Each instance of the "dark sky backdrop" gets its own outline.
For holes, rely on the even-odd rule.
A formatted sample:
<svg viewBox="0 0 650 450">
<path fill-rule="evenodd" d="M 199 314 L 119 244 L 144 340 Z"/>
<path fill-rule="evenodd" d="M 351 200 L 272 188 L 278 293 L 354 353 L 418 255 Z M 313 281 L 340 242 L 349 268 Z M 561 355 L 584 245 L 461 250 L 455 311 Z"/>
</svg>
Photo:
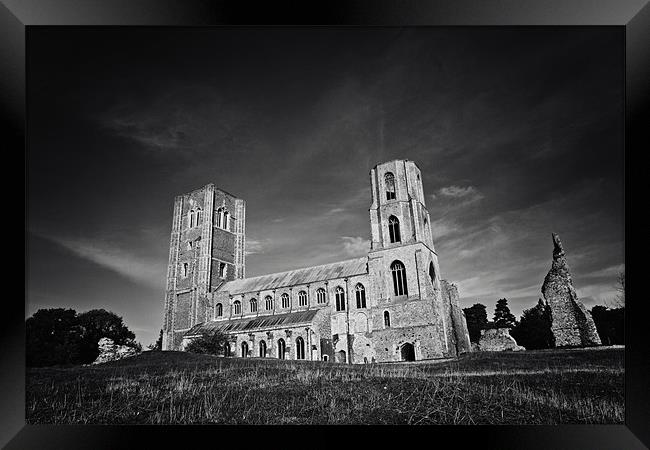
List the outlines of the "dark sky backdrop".
<svg viewBox="0 0 650 450">
<path fill-rule="evenodd" d="M 239 29 L 30 29 L 28 41 L 28 315 L 43 307 L 105 308 L 120 314 L 145 346 L 155 340 L 161 325 L 173 197 L 211 182 L 247 201 L 247 277 L 366 255 L 369 245 L 369 169 L 377 163 L 394 158 L 414 159 L 420 167 L 443 277 L 458 284 L 464 307 L 480 300 L 492 315 L 496 299 L 506 296 L 515 315 L 535 304 L 552 258 L 551 231 L 560 233 L 579 295 L 588 307 L 614 299 L 617 273 L 624 269 L 623 152 L 623 31 L 619 28 L 457 28 Z"/>
</svg>

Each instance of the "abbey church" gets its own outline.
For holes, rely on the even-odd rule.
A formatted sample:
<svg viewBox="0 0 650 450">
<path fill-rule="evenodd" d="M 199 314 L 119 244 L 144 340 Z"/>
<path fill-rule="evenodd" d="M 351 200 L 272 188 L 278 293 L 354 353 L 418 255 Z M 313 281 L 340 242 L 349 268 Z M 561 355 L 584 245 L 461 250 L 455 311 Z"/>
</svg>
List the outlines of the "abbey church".
<svg viewBox="0 0 650 450">
<path fill-rule="evenodd" d="M 431 231 L 431 220 L 426 207 L 420 169 L 412 160 L 394 160 L 376 165 L 369 174 L 372 202 L 369 209 L 372 244 L 366 257 L 249 278 L 245 278 L 245 201 L 210 184 L 175 198 L 167 278 L 163 332 L 163 350 L 181 350 L 194 338 L 219 329 L 233 338 L 227 351 L 230 356 L 334 361 L 355 364 L 396 361 L 409 361 L 454 356 L 471 350 L 465 317 L 460 305 L 456 286 L 442 279 Z"/>
</svg>

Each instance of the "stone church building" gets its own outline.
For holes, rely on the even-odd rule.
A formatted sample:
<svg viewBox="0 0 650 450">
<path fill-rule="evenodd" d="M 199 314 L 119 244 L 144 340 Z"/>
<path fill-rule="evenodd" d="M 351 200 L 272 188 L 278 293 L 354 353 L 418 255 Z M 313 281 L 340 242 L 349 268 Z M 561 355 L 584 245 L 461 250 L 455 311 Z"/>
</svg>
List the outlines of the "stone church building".
<svg viewBox="0 0 650 450">
<path fill-rule="evenodd" d="M 192 338 L 220 329 L 232 337 L 228 353 L 233 356 L 317 360 L 358 363 L 420 360 L 458 355 L 471 350 L 464 313 L 459 305 L 457 287 L 441 279 L 439 264 L 432 237 L 430 215 L 426 208 L 420 169 L 413 161 L 394 160 L 376 165 L 370 172 L 372 203 L 369 209 L 372 243 L 367 256 L 339 262 L 249 278 L 245 278 L 245 201 L 210 184 L 175 199 L 166 290 L 163 341 L 163 350 L 182 350 Z"/>
</svg>

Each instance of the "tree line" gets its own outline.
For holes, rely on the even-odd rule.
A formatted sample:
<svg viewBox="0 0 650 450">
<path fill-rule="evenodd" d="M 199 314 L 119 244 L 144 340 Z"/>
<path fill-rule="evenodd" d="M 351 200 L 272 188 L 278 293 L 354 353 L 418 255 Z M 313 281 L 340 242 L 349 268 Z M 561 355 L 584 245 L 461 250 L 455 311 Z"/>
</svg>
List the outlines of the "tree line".
<svg viewBox="0 0 650 450">
<path fill-rule="evenodd" d="M 95 309 L 80 313 L 73 309 L 53 308 L 51 309 L 40 309 L 26 320 L 26 364 L 30 367 L 38 367 L 58 365 L 67 365 L 88 364 L 93 362 L 99 354 L 98 341 L 104 337 L 112 339 L 116 344 L 130 346 L 141 352 L 142 347 L 135 339 L 135 335 L 123 322 L 122 318 L 114 313 L 103 309 Z"/>
<path fill-rule="evenodd" d="M 477 303 L 470 307 L 463 309 L 465 315 L 471 342 L 476 343 L 480 340 L 481 331 L 494 328 L 509 328 L 510 335 L 522 346 L 529 350 L 554 348 L 554 339 L 551 330 L 551 314 L 550 307 L 540 298 L 534 307 L 524 310 L 519 320 L 511 313 L 506 299 L 502 298 L 497 301 L 492 321 L 488 321 L 487 309 L 485 305 Z M 624 344 L 624 305 L 619 298 L 615 306 L 611 308 L 606 306 L 598 305 L 592 307 L 591 314 L 603 345 L 611 345 Z"/>
</svg>

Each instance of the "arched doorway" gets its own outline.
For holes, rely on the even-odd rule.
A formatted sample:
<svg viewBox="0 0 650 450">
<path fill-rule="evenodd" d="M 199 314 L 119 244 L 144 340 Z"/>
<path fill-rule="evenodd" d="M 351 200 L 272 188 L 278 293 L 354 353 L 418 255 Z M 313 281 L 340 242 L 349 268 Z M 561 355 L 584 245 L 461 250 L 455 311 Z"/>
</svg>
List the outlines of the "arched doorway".
<svg viewBox="0 0 650 450">
<path fill-rule="evenodd" d="M 247 342 L 242 342 L 241 347 L 241 356 L 242 358 L 246 358 L 248 355 L 248 346 Z"/>
<path fill-rule="evenodd" d="M 261 340 L 259 346 L 259 356 L 263 358 L 267 356 L 266 355 L 267 350 L 265 341 Z"/>
<path fill-rule="evenodd" d="M 285 341 L 283 339 L 279 339 L 278 342 L 278 358 L 281 359 L 285 359 L 285 355 L 286 347 Z"/>
<path fill-rule="evenodd" d="M 336 362 L 343 363 L 347 362 L 346 361 L 346 352 L 343 350 L 342 350 L 336 353 Z"/>
<path fill-rule="evenodd" d="M 401 355 L 402 361 L 415 361 L 415 353 L 413 344 L 409 343 L 405 343 L 401 348 Z"/>
<path fill-rule="evenodd" d="M 305 346 L 304 341 L 302 337 L 298 337 L 296 340 L 296 359 L 301 360 L 305 359 Z"/>
</svg>

